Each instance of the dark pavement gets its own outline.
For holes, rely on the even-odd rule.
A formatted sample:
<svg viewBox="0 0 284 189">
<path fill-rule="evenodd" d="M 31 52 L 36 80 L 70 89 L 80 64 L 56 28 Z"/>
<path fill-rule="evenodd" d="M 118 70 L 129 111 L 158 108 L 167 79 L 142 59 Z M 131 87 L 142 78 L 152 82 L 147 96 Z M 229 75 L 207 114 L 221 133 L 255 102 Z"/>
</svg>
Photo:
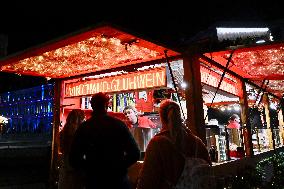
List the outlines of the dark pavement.
<svg viewBox="0 0 284 189">
<path fill-rule="evenodd" d="M 6 143 L 0 143 L 0 189 L 46 189 L 49 177 L 49 173 L 50 157 L 51 149 L 50 144 L 41 144 L 37 142 L 31 143 L 24 142 L 18 141 L 10 141 L 12 142 L 7 141 Z"/>
</svg>

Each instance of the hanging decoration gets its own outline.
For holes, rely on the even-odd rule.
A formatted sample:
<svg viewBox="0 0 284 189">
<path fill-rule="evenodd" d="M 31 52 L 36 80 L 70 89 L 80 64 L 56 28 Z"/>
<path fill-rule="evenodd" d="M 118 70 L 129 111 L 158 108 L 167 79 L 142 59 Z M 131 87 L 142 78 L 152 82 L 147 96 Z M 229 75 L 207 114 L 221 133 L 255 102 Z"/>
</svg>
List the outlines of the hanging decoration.
<svg viewBox="0 0 284 189">
<path fill-rule="evenodd" d="M 138 61 L 142 62 L 152 60 L 159 56 L 161 56 L 159 52 L 143 47 L 139 46 L 136 44 L 129 44 L 126 50 L 125 46 L 120 39 L 112 37 L 108 38 L 100 34 L 99 36 L 91 37 L 85 40 L 75 43 L 53 50 L 44 53 L 39 55 L 28 58 L 12 63 L 0 67 L 0 71 L 15 71 L 20 74 L 32 74 L 40 76 L 46 76 L 54 78 L 59 78 L 71 76 L 103 70 L 111 68 L 123 66 L 135 63 Z"/>
<path fill-rule="evenodd" d="M 265 90 L 274 94 L 279 97 L 283 96 L 284 88 L 283 78 L 284 76 L 284 47 L 283 43 L 277 43 L 279 44 L 257 45 L 252 47 L 238 48 L 235 52 L 232 58 L 232 64 L 230 70 L 234 72 L 242 77 L 250 80 L 254 83 L 258 85 L 264 80 L 269 81 Z M 230 55 L 230 51 L 223 51 L 210 54 L 208 53 L 204 55 L 211 58 L 215 61 L 219 63 L 224 66 L 226 62 Z"/>
<path fill-rule="evenodd" d="M 234 55 L 232 59 L 233 63 L 240 69 L 247 73 L 253 77 L 264 78 L 268 77 L 272 77 L 283 76 L 284 72 L 284 47 L 280 46 L 280 47 L 271 48 L 267 49 L 263 49 L 247 51 L 237 52 Z M 230 55 L 228 52 L 225 56 L 227 59 Z"/>
<path fill-rule="evenodd" d="M 269 80 L 269 83 L 267 85 L 267 90 L 272 93 L 279 97 L 281 97 L 283 95 L 284 87 L 284 80 Z M 259 80 L 252 80 L 253 82 L 259 86 L 261 85 L 261 81 Z"/>
</svg>

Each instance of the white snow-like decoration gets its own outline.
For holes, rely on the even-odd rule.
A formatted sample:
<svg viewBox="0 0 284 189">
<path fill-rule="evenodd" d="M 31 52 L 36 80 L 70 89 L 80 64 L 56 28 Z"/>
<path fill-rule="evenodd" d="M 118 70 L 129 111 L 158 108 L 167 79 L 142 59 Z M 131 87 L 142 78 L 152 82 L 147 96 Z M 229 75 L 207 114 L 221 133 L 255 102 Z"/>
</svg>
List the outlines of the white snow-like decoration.
<svg viewBox="0 0 284 189">
<path fill-rule="evenodd" d="M 271 40 L 270 36 L 271 34 L 271 33 L 268 27 L 263 28 L 232 28 L 218 27 L 216 28 L 217 32 L 217 36 L 219 41 L 228 40 L 235 40 L 239 38 L 244 39 L 244 38 L 253 37 L 261 37 L 265 36 L 269 39 Z"/>
</svg>

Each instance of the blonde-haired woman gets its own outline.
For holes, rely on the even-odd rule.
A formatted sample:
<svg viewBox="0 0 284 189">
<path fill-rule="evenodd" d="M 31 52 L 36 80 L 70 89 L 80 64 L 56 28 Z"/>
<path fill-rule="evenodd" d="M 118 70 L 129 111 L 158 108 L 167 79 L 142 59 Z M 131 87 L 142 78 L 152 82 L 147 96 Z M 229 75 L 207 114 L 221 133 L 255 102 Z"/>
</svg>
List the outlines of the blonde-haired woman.
<svg viewBox="0 0 284 189">
<path fill-rule="evenodd" d="M 147 147 L 144 161 L 143 166 L 140 172 L 138 182 L 137 189 L 151 189 L 149 188 L 164 189 L 171 188 L 171 184 L 175 184 L 182 173 L 185 161 L 184 158 L 178 151 L 182 152 L 185 156 L 190 157 L 196 156 L 205 160 L 211 164 L 208 152 L 203 142 L 198 137 L 194 135 L 183 125 L 183 121 L 181 117 L 181 113 L 179 105 L 175 102 L 171 100 L 165 100 L 161 102 L 161 103 L 159 112 L 162 124 L 162 128 L 160 133 L 153 137 Z"/>
<path fill-rule="evenodd" d="M 59 175 L 59 189 L 82 189 L 84 188 L 82 178 L 83 180 L 81 173 L 78 172 L 73 169 L 69 164 L 69 155 L 71 144 L 72 143 L 75 132 L 79 126 L 85 119 L 85 114 L 83 110 L 79 109 L 74 109 L 68 114 L 65 125 L 60 133 L 60 150 L 62 153 L 62 162 L 60 166 Z"/>
</svg>

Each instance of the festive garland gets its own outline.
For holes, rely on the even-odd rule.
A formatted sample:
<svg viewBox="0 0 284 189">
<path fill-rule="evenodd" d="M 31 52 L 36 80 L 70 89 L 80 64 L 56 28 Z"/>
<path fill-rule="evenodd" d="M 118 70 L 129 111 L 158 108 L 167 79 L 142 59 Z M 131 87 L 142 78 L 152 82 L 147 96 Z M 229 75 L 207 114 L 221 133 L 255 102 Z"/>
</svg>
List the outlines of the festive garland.
<svg viewBox="0 0 284 189">
<path fill-rule="evenodd" d="M 264 188 L 277 189 L 283 189 L 284 187 L 284 153 L 282 152 L 278 153 L 276 153 L 272 156 L 263 160 L 258 163 L 257 162 L 256 170 L 258 177 L 261 178 L 262 183 L 261 183 Z"/>
</svg>

